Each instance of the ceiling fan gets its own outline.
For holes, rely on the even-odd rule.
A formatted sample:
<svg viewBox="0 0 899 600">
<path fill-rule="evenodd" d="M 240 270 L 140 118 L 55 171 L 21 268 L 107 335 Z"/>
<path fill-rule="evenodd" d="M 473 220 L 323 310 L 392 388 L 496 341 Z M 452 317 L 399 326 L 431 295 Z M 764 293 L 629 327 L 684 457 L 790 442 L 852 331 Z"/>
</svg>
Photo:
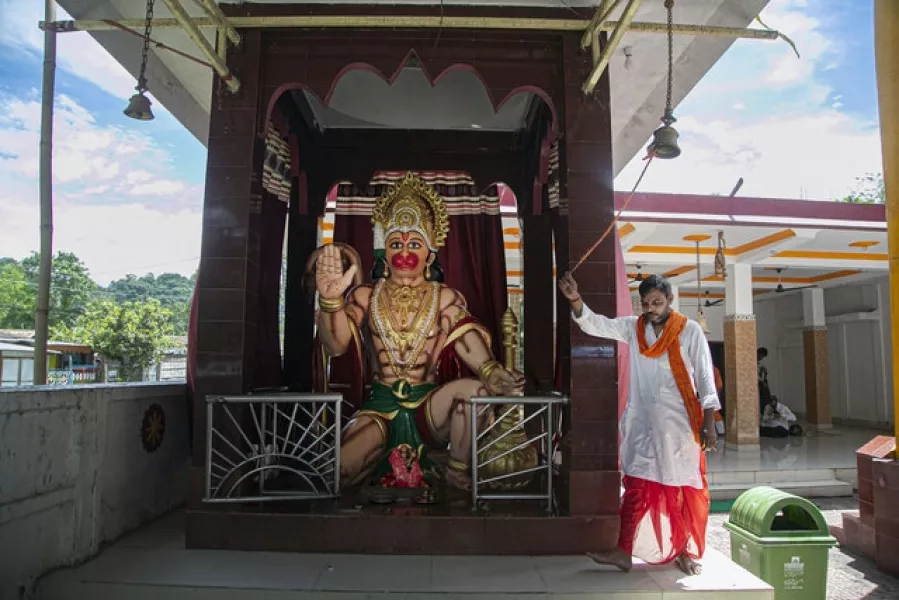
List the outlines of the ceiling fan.
<svg viewBox="0 0 899 600">
<path fill-rule="evenodd" d="M 783 282 L 783 274 L 784 268 L 777 268 L 776 271 L 778 275 L 778 283 L 774 291 L 776 293 L 783 293 L 787 291 L 794 291 L 809 288 L 814 288 L 818 286 L 814 284 L 802 286 L 792 287 L 788 289 L 784 287 Z"/>
<path fill-rule="evenodd" d="M 724 303 L 725 300 L 723 299 L 710 300 L 709 297 L 710 292 L 706 289 L 705 294 L 706 300 L 705 298 L 704 306 L 707 308 L 718 306 Z"/>
<path fill-rule="evenodd" d="M 638 283 L 638 284 L 644 280 L 644 276 L 642 272 L 642 268 L 643 268 L 641 264 L 636 264 L 634 265 L 627 265 L 629 266 L 633 266 L 636 268 L 637 272 L 633 279 L 629 279 L 628 283 Z"/>
</svg>

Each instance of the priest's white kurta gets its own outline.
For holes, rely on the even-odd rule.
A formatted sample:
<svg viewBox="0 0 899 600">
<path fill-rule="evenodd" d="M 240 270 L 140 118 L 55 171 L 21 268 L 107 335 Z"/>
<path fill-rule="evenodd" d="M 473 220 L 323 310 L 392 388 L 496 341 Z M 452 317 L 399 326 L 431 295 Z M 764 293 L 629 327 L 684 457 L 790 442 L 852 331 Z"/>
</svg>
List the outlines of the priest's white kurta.
<svg viewBox="0 0 899 600">
<path fill-rule="evenodd" d="M 612 319 L 596 314 L 585 305 L 582 314 L 574 319 L 583 331 L 589 335 L 616 340 L 629 344 L 630 374 L 628 402 L 620 423 L 622 438 L 620 451 L 623 474 L 670 486 L 704 488 L 700 468 L 700 454 L 681 394 L 678 389 L 666 354 L 659 358 L 646 358 L 640 352 L 637 337 L 637 317 L 624 317 Z M 720 409 L 714 378 L 714 369 L 706 338 L 698 323 L 689 319 L 679 339 L 684 362 L 693 382 L 702 409 Z M 658 339 L 650 323 L 646 324 L 646 341 L 651 346 Z"/>
</svg>

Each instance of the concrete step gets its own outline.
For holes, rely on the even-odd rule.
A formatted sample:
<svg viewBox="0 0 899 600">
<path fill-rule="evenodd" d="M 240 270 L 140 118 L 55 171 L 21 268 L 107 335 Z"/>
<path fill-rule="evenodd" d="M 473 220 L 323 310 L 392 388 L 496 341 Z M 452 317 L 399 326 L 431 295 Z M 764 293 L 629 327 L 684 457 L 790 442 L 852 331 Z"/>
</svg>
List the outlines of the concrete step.
<svg viewBox="0 0 899 600">
<path fill-rule="evenodd" d="M 736 484 L 746 485 L 750 487 L 754 485 L 768 485 L 775 487 L 782 483 L 823 481 L 833 479 L 844 479 L 839 477 L 835 469 L 829 468 L 819 469 L 773 470 L 750 470 L 720 471 L 707 473 L 710 486 Z"/>
<path fill-rule="evenodd" d="M 832 478 L 818 480 L 802 481 L 760 482 L 747 484 L 743 483 L 722 483 L 710 484 L 711 500 L 733 500 L 745 491 L 758 485 L 767 485 L 805 498 L 844 497 L 852 496 L 854 488 L 851 484 Z"/>
</svg>

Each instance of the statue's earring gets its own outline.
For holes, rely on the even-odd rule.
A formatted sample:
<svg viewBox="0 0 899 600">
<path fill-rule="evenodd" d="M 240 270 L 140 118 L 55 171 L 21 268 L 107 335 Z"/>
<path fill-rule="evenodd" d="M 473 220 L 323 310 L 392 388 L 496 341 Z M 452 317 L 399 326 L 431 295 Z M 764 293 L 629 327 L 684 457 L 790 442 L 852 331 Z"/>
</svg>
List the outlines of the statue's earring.
<svg viewBox="0 0 899 600">
<path fill-rule="evenodd" d="M 431 267 L 435 260 L 436 262 L 436 255 L 433 251 L 429 251 L 427 259 L 426 267 L 424 271 L 424 277 L 426 281 L 432 281 L 432 272 Z M 431 259 L 432 255 L 434 257 L 432 261 Z"/>
</svg>

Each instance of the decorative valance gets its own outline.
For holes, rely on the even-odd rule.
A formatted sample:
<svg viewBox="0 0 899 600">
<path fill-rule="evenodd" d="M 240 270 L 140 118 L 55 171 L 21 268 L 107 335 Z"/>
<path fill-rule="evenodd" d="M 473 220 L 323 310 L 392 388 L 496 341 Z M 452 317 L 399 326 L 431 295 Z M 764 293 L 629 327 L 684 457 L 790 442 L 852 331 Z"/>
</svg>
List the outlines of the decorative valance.
<svg viewBox="0 0 899 600">
<path fill-rule="evenodd" d="M 464 173 L 442 172 L 415 172 L 416 175 L 435 188 L 445 201 L 449 216 L 479 214 L 500 215 L 500 202 L 498 185 L 492 184 L 480 193 L 472 178 Z M 404 177 L 406 171 L 384 171 L 377 174 L 367 186 L 360 186 L 347 182 L 339 183 L 337 187 L 336 208 L 336 215 L 370 215 L 378 198 L 392 185 Z"/>
<path fill-rule="evenodd" d="M 554 141 L 551 146 L 550 150 L 548 178 L 548 201 L 550 209 L 558 208 L 562 204 L 560 200 L 560 185 L 559 152 L 558 141 Z"/>
<path fill-rule="evenodd" d="M 262 182 L 263 189 L 274 195 L 283 202 L 289 202 L 291 187 L 291 155 L 290 146 L 273 124 L 269 121 L 265 143 Z"/>
</svg>

